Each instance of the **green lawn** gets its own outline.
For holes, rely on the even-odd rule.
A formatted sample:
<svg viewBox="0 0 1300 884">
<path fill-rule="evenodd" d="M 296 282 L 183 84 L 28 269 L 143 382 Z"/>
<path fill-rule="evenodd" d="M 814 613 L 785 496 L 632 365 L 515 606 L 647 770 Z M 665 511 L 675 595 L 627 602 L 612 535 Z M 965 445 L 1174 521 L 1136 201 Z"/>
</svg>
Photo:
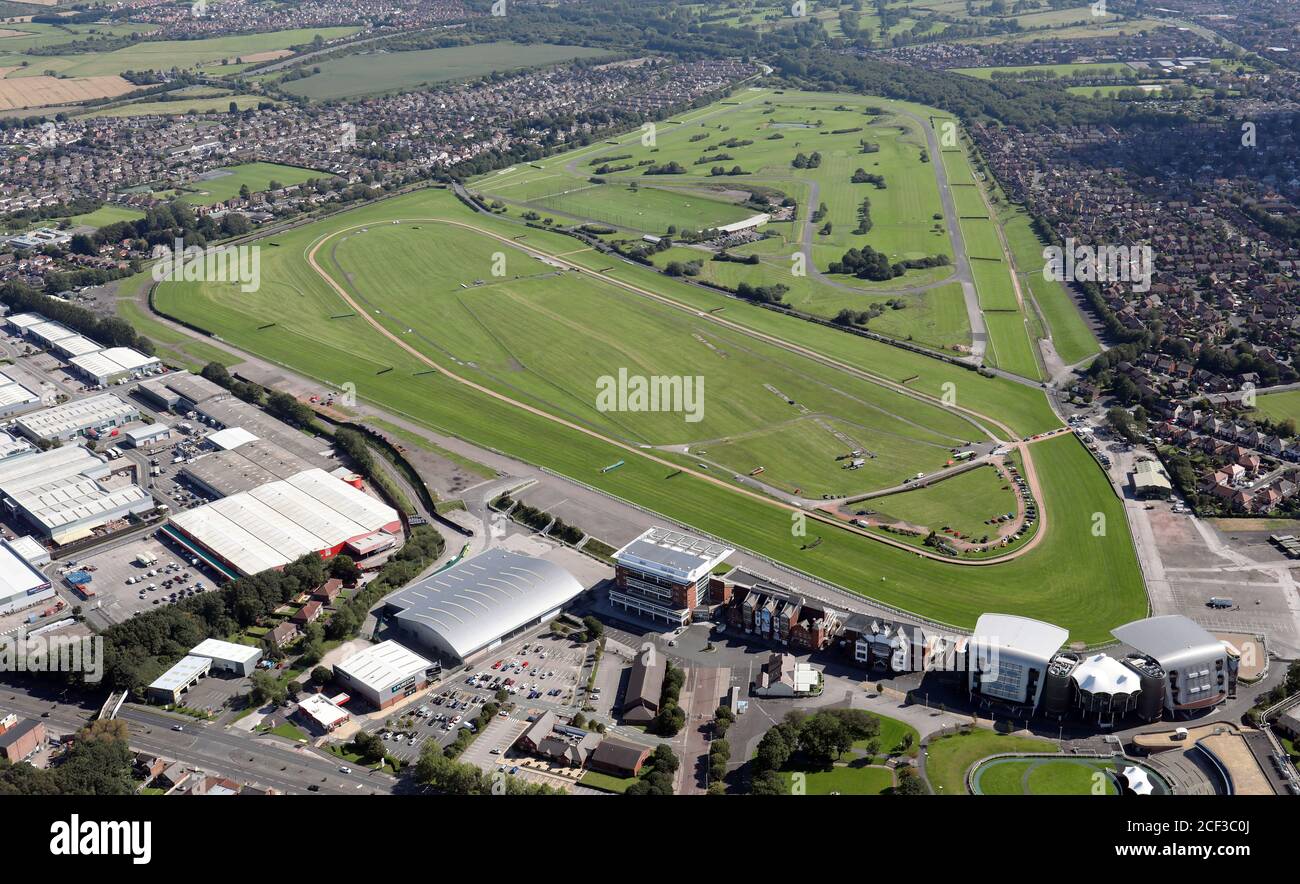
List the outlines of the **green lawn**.
<svg viewBox="0 0 1300 884">
<path fill-rule="evenodd" d="M 867 765 L 861 762 L 852 762 L 845 764 L 837 764 L 829 770 L 795 770 L 787 769 L 780 772 L 791 794 L 795 794 L 796 776 L 803 776 L 803 794 L 812 795 L 876 795 L 883 794 L 894 786 L 894 773 L 887 768 Z"/>
<path fill-rule="evenodd" d="M 654 769 L 652 765 L 645 764 L 639 777 L 617 777 L 592 770 L 587 770 L 578 781 L 580 785 L 606 792 L 621 794 L 625 792 L 627 788 Z"/>
<path fill-rule="evenodd" d="M 1300 390 L 1287 391 L 1261 394 L 1257 396 L 1254 412 L 1272 421 L 1278 422 L 1288 420 L 1293 420 L 1300 424 Z"/>
<path fill-rule="evenodd" d="M 883 515 L 938 531 L 950 527 L 977 539 L 985 534 L 993 535 L 997 528 L 983 523 L 992 517 L 1016 510 L 1016 495 L 993 467 L 986 464 L 929 486 L 867 501 L 865 505 L 878 510 Z"/>
<path fill-rule="evenodd" d="M 1044 753 L 1060 751 L 1055 743 L 1037 738 L 1000 734 L 986 728 L 976 728 L 969 732 L 948 736 L 933 741 L 928 745 L 925 766 L 926 776 L 935 794 L 968 795 L 965 779 L 968 770 L 978 761 L 991 755 L 1002 753 Z"/>
<path fill-rule="evenodd" d="M 656 126 L 652 143 L 643 143 L 640 131 L 555 157 L 482 176 L 473 182 L 485 195 L 540 212 L 594 220 L 633 232 L 663 234 L 670 223 L 683 230 L 745 218 L 755 210 L 719 202 L 716 192 L 785 194 L 798 202 L 801 221 L 825 203 L 810 243 L 813 266 L 824 271 L 850 248 L 869 246 L 897 261 L 954 253 L 942 224 L 934 217 L 942 211 L 933 166 L 921 159 L 925 141 L 920 126 L 901 112 L 923 110 L 910 105 L 856 96 L 754 89 L 739 93 L 732 103 L 694 110 Z M 725 286 L 779 283 L 788 287 L 787 302 L 801 310 L 830 318 L 843 309 L 863 310 L 889 299 L 898 288 L 942 281 L 952 275 L 952 267 L 911 270 L 891 281 L 875 282 L 837 275 L 832 282 L 794 272 L 791 255 L 803 250 L 804 224 L 773 222 L 763 228 L 770 238 L 734 249 L 736 255 L 760 254 L 761 266 L 707 262 L 701 277 Z M 936 291 L 903 296 L 904 309 L 889 309 L 870 323 L 871 330 L 938 348 L 970 344 L 970 330 L 956 285 Z M 680 165 L 681 174 L 647 176 L 645 163 Z M 884 178 L 885 187 L 850 182 L 858 169 Z M 870 200 L 870 231 L 856 234 L 863 200 Z M 820 154 L 820 165 L 797 169 L 792 162 L 800 154 Z M 708 258 L 708 252 L 676 252 L 655 262 Z M 588 179 L 605 164 L 619 171 L 601 173 L 607 185 L 592 185 Z M 747 174 L 712 176 L 713 167 L 740 168 Z M 863 113 L 869 103 L 890 111 L 877 117 Z M 649 188 L 679 188 L 670 195 Z"/>
<path fill-rule="evenodd" d="M 470 45 L 406 51 L 368 51 L 319 62 L 320 73 L 283 83 L 285 92 L 315 100 L 329 100 L 411 89 L 427 84 L 480 77 L 487 74 L 579 59 L 594 58 L 610 54 L 607 50 L 579 46 L 544 43 L 524 44 L 500 41 Z"/>
<path fill-rule="evenodd" d="M 327 177 L 326 173 L 306 168 L 261 162 L 256 162 L 222 168 L 211 178 L 190 182 L 179 195 L 189 203 L 201 205 L 212 205 L 239 196 L 242 187 L 246 185 L 254 193 L 270 189 L 272 181 L 284 186 L 295 185 L 314 178 Z"/>
<path fill-rule="evenodd" d="M 1038 547 L 1020 559 L 990 567 L 966 567 L 927 561 L 826 525 L 809 528 L 823 540 L 814 547 L 790 532 L 790 513 L 666 468 L 451 382 L 353 318 L 302 258 L 310 243 L 333 231 L 365 226 L 369 232 L 331 239 L 317 254 L 323 267 L 384 308 L 378 318 L 406 340 L 479 383 L 639 444 L 696 442 L 787 421 L 796 409 L 764 387 L 766 382 L 807 407 L 875 428 L 867 441 L 918 452 L 934 434 L 970 433 L 961 418 L 710 322 L 696 314 L 721 307 L 726 320 L 847 362 L 935 396 L 954 390 L 958 404 L 996 415 L 1024 434 L 1057 426 L 1042 392 L 782 315 L 665 278 L 644 267 L 618 262 L 608 275 L 648 287 L 691 309 L 685 312 L 516 255 L 499 242 L 454 236 L 430 219 L 447 218 L 516 236 L 520 229 L 500 219 L 473 215 L 445 191 L 434 190 L 396 198 L 275 236 L 281 247 L 263 250 L 261 292 L 248 294 L 220 285 L 169 283 L 159 287 L 159 306 L 240 346 L 327 384 L 355 383 L 359 395 L 433 428 L 531 461 L 869 596 L 967 627 L 986 610 L 1003 610 L 1060 623 L 1084 641 L 1105 640 L 1111 627 L 1146 614 L 1146 601 L 1121 506 L 1092 457 L 1069 435 L 1032 446 L 1053 528 Z M 684 423 L 681 414 L 600 412 L 593 407 L 594 375 L 620 366 L 637 372 L 705 375 L 707 404 L 701 423 Z M 572 253 L 576 241 L 552 232 L 528 230 L 527 243 L 551 254 Z M 778 445 L 765 452 L 767 469 L 840 472 L 833 464 L 798 465 Z M 478 287 L 474 279 L 491 279 L 488 254 L 507 251 L 507 277 Z M 611 267 L 608 258 L 584 251 L 567 259 L 594 269 Z M 1108 516 L 1106 535 L 1092 535 L 1093 512 Z M 546 347 L 553 340 L 582 340 L 582 347 Z M 600 468 L 622 458 L 626 466 L 606 474 Z M 693 458 L 664 452 L 686 465 Z"/>
</svg>

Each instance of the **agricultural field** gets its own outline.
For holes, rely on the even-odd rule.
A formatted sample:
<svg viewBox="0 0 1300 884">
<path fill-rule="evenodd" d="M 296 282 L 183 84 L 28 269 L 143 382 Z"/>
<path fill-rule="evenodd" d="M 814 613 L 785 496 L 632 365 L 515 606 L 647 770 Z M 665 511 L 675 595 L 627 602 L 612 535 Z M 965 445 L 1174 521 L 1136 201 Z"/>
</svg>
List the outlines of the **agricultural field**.
<svg viewBox="0 0 1300 884">
<path fill-rule="evenodd" d="M 989 519 L 1017 511 L 1017 498 L 1009 483 L 991 466 L 980 466 L 928 486 L 873 499 L 867 505 L 878 510 L 881 520 L 900 521 L 937 531 L 950 527 L 965 535 L 977 538 L 984 534 L 993 534 L 996 529 L 986 524 Z"/>
<path fill-rule="evenodd" d="M 278 164 L 257 162 L 222 168 L 211 177 L 189 183 L 179 196 L 192 204 L 209 205 L 225 201 L 239 195 L 242 187 L 247 185 L 251 192 L 258 192 L 270 189 L 273 181 L 285 186 L 301 183 L 310 179 L 322 177 L 324 173 L 314 170 Z"/>
<path fill-rule="evenodd" d="M 909 448 L 895 457 L 926 459 L 954 436 L 981 438 L 975 424 L 998 421 L 1023 434 L 1058 426 L 1041 391 L 750 305 L 664 276 L 642 266 L 611 261 L 566 236 L 471 212 L 445 191 L 434 189 L 387 200 L 289 231 L 263 243 L 261 291 L 243 294 L 235 284 L 167 283 L 156 288 L 156 308 L 221 336 L 223 340 L 328 384 L 355 383 L 357 394 L 427 427 L 516 455 L 865 595 L 967 627 L 985 610 L 1003 610 L 1062 623 L 1077 641 L 1102 641 L 1110 628 L 1147 612 L 1145 594 L 1120 503 L 1089 453 L 1070 435 L 1029 444 L 1041 483 L 1046 530 L 1036 546 L 1013 560 L 974 567 L 927 559 L 829 524 L 810 520 L 807 538 L 791 534 L 791 511 L 766 497 L 754 479 L 739 483 L 723 470 L 701 468 L 681 447 L 731 436 L 818 413 L 834 428 L 855 424 L 867 427 L 867 440 Z M 683 413 L 603 411 L 595 404 L 595 380 L 622 367 L 633 373 L 703 376 L 706 388 L 699 422 L 685 421 Z M 784 463 L 779 441 L 760 453 L 790 482 L 842 481 L 834 462 Z M 955 390 L 957 406 L 997 418 L 976 418 L 903 395 L 892 383 L 931 397 Z M 563 269 L 533 256 L 538 253 L 601 272 L 601 277 Z M 368 310 L 365 318 L 353 311 L 322 274 Z M 491 275 L 493 252 L 505 254 L 505 276 Z M 1106 533 L 1093 533 L 1094 513 L 1108 519 Z M 583 341 L 583 347 L 549 347 L 556 339 Z M 826 358 L 859 367 L 862 375 L 823 362 Z"/>
<path fill-rule="evenodd" d="M 284 91 L 315 100 L 328 100 L 412 89 L 427 84 L 476 78 L 487 74 L 567 61 L 608 55 L 608 51 L 578 46 L 555 45 L 547 43 L 523 44 L 501 41 L 471 45 L 399 52 L 363 52 L 320 62 L 320 73 L 283 83 Z"/>
<path fill-rule="evenodd" d="M 327 41 L 345 37 L 357 32 L 359 27 L 341 27 L 300 29 L 193 40 L 143 41 L 114 51 L 32 56 L 21 54 L 23 50 L 37 45 L 48 46 L 78 38 L 71 34 L 59 34 L 57 39 L 47 30 L 30 37 L 0 38 L 0 68 L 28 65 L 8 74 L 6 80 L 53 73 L 62 76 L 78 78 L 114 76 L 128 70 L 169 70 L 174 67 L 185 69 L 309 43 L 318 35 Z M 127 34 L 143 29 L 138 27 L 112 28 L 99 27 L 97 33 Z"/>
<path fill-rule="evenodd" d="M 926 145 L 923 127 L 912 117 L 924 108 L 855 96 L 748 89 L 737 97 L 656 125 L 651 134 L 641 132 L 475 179 L 471 185 L 487 199 L 503 201 L 513 213 L 531 211 L 572 221 L 585 219 L 616 227 L 629 245 L 644 235 L 690 232 L 741 220 L 777 207 L 763 200 L 793 199 L 798 207 L 798 221 L 773 221 L 760 228 L 767 238 L 728 250 L 738 256 L 759 255 L 760 266 L 708 261 L 709 252 L 656 256 L 657 267 L 671 260 L 702 260 L 700 279 L 732 288 L 742 283 L 786 285 L 786 302 L 799 310 L 832 319 L 842 310 L 863 311 L 896 297 L 900 302 L 867 323 L 871 330 L 941 349 L 970 345 L 969 323 L 957 288 L 945 286 L 954 271 L 948 266 L 909 270 L 892 280 L 872 281 L 826 271 L 851 248 L 871 247 L 895 262 L 937 256 L 953 259 L 952 245 L 946 233 L 933 165 L 921 160 Z M 870 230 L 857 233 L 863 200 L 869 200 Z M 852 181 L 857 171 L 883 178 L 883 185 Z M 814 154 L 820 162 L 796 166 L 796 157 Z M 791 256 L 801 251 L 808 261 L 796 269 Z M 650 174 L 656 167 L 672 169 L 669 174 Z"/>
<path fill-rule="evenodd" d="M 174 116 L 190 114 L 227 113 L 233 102 L 240 111 L 256 107 L 262 103 L 277 104 L 263 95 L 220 95 L 187 97 L 181 100 L 167 101 L 137 101 L 109 108 L 96 109 L 85 116 L 89 118 L 142 116 L 149 115 Z"/>
<path fill-rule="evenodd" d="M 975 68 L 953 68 L 951 72 L 964 74 L 979 79 L 992 79 L 995 74 L 1031 75 L 1031 79 L 1046 79 L 1081 76 L 1095 77 L 1108 76 L 1117 76 L 1122 77 L 1136 74 L 1136 70 L 1121 62 L 1097 62 L 1099 63 L 1011 66 Z"/>
<path fill-rule="evenodd" d="M 117 97 L 136 90 L 137 86 L 116 75 L 66 78 L 42 75 L 0 79 L 0 111 L 73 104 L 97 99 Z"/>
</svg>

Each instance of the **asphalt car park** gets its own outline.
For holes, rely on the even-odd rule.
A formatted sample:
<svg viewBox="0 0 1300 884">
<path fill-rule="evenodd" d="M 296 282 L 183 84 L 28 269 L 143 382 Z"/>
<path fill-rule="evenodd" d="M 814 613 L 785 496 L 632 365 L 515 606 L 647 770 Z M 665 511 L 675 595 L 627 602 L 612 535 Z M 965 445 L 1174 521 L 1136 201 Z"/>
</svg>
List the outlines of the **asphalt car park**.
<svg viewBox="0 0 1300 884">
<path fill-rule="evenodd" d="M 172 603 L 205 591 L 210 591 L 217 585 L 208 570 L 151 536 L 145 536 L 95 553 L 76 560 L 76 567 L 89 570 L 92 578 L 90 588 L 95 594 L 88 602 L 76 597 L 75 604 L 94 605 L 100 614 L 116 622 L 121 622 L 141 611 Z M 140 564 L 140 556 L 153 560 L 151 564 Z"/>
</svg>

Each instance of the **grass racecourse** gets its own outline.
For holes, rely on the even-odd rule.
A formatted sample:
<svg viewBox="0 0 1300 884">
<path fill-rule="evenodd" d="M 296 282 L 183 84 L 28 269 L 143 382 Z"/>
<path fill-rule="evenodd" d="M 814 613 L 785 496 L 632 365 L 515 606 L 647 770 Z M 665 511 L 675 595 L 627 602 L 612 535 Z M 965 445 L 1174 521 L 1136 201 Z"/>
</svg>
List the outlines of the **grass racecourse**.
<svg viewBox="0 0 1300 884">
<path fill-rule="evenodd" d="M 942 458 L 956 438 L 981 439 L 983 432 L 969 416 L 897 393 L 887 381 L 933 397 L 955 392 L 957 406 L 991 416 L 1023 437 L 1059 425 L 1041 391 L 757 307 L 591 250 L 574 238 L 471 212 L 445 190 L 428 190 L 370 205 L 263 240 L 260 290 L 252 294 L 218 283 L 167 283 L 157 287 L 155 306 L 240 347 L 331 385 L 356 384 L 357 395 L 429 427 L 525 459 L 855 591 L 966 628 L 988 609 L 1041 617 L 1068 627 L 1079 641 L 1104 641 L 1110 627 L 1146 613 L 1146 599 L 1120 503 L 1088 452 L 1070 435 L 1031 444 L 1050 528 L 1036 548 L 1013 560 L 979 567 L 928 560 L 821 522 L 810 523 L 808 538 L 792 532 L 790 511 L 635 454 L 655 445 L 654 456 L 695 469 L 699 447 L 723 463 L 708 473 L 731 485 L 730 471 L 747 472 L 756 457 L 774 481 L 818 487 L 845 481 L 831 454 L 852 439 L 888 452 L 893 466 L 853 478 L 858 487 L 892 485 L 899 468 Z M 606 411 L 595 403 L 598 380 L 624 368 L 630 374 L 703 377 L 704 401 L 696 422 L 684 411 Z M 388 331 L 438 365 L 496 393 L 633 447 L 621 448 L 459 383 L 394 344 L 354 312 L 305 260 L 313 248 L 319 265 Z M 513 241 L 671 300 L 666 304 L 580 271 L 561 269 L 509 244 Z M 860 378 L 756 337 L 763 334 L 867 371 L 879 381 Z M 731 453 L 708 448 L 721 440 L 742 442 Z M 1091 529 L 1098 512 L 1109 529 L 1098 537 Z M 491 273 L 499 252 L 505 275 Z"/>
</svg>

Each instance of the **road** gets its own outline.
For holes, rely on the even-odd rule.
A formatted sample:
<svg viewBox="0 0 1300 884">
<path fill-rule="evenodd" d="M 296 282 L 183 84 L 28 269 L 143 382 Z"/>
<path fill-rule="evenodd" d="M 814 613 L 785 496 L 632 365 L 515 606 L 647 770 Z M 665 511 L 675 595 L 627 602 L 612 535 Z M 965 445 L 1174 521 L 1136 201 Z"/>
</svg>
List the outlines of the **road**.
<svg viewBox="0 0 1300 884">
<path fill-rule="evenodd" d="M 398 790 L 399 781 L 388 775 L 359 768 L 351 774 L 339 773 L 340 761 L 313 749 L 292 746 L 280 737 L 255 735 L 238 729 L 217 726 L 133 704 L 124 705 L 118 717 L 129 725 L 131 747 L 228 777 L 242 783 L 254 783 L 290 794 L 307 794 L 309 785 L 318 785 L 320 793 L 347 794 L 371 794 L 392 793 Z M 72 733 L 86 725 L 98 710 L 98 705 L 75 705 L 38 696 L 39 687 L 25 688 L 6 684 L 0 687 L 0 705 L 23 716 L 40 719 L 57 734 Z M 171 729 L 178 723 L 185 729 L 179 733 Z"/>
</svg>

